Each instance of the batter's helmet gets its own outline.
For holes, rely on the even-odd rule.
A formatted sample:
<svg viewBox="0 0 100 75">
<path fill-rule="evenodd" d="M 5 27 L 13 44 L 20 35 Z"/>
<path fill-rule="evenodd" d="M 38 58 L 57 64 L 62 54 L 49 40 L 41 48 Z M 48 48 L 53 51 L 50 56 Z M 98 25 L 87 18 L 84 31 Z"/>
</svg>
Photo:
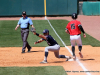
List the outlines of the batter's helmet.
<svg viewBox="0 0 100 75">
<path fill-rule="evenodd" d="M 77 19 L 77 14 L 75 13 L 72 14 L 72 19 Z"/>
</svg>

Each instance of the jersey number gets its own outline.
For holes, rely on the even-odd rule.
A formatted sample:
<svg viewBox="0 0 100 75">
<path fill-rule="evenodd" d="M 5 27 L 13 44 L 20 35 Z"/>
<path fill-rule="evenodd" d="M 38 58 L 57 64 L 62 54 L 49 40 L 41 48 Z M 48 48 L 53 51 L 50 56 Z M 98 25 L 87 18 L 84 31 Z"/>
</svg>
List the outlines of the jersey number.
<svg viewBox="0 0 100 75">
<path fill-rule="evenodd" d="M 71 24 L 71 29 L 75 29 L 75 24 Z"/>
</svg>

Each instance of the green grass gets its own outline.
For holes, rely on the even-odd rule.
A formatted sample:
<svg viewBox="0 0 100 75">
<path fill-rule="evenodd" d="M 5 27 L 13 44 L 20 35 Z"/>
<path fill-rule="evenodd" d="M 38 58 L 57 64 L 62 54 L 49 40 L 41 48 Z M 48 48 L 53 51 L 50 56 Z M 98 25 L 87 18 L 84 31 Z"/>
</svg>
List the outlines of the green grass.
<svg viewBox="0 0 100 75">
<path fill-rule="evenodd" d="M 20 35 L 20 29 L 17 30 L 19 31 L 16 31 L 14 30 L 16 25 L 17 25 L 17 21 L 0 21 L 0 47 L 7 47 L 11 46 L 9 47 L 17 46 L 21 46 L 22 44 L 22 42 L 20 38 L 22 37 L 20 37 L 21 33 Z"/>
<path fill-rule="evenodd" d="M 21 38 L 21 34 L 20 29 L 19 27 L 17 31 L 15 31 L 15 27 L 16 27 L 18 21 L 0 21 L 0 47 L 22 47 L 22 43 L 23 45 Z M 71 45 L 70 42 L 69 35 L 65 33 L 65 28 L 68 22 L 67 20 L 50 20 L 50 22 L 54 28 L 57 32 L 59 36 L 60 36 L 67 46 Z M 43 34 L 42 33 L 44 29 L 48 29 L 50 31 L 50 35 L 52 35 L 56 41 L 57 41 L 60 46 L 63 46 L 62 42 L 61 42 L 52 29 L 49 24 L 47 20 L 33 20 L 33 23 L 36 29 L 37 33 Z M 87 37 L 85 38 L 84 39 L 82 34 L 82 44 L 84 45 L 99 46 L 100 46 L 100 41 L 99 41 L 87 34 Z M 46 42 L 44 42 L 34 45 L 34 42 L 40 39 L 42 39 L 32 34 L 32 32 L 30 32 L 28 39 L 29 44 L 34 47 L 34 46 L 39 47 L 44 46 L 42 47 L 48 46 Z"/>
<path fill-rule="evenodd" d="M 62 66 L 46 66 L 44 67 L 0 67 L 0 75 L 67 75 Z"/>
</svg>

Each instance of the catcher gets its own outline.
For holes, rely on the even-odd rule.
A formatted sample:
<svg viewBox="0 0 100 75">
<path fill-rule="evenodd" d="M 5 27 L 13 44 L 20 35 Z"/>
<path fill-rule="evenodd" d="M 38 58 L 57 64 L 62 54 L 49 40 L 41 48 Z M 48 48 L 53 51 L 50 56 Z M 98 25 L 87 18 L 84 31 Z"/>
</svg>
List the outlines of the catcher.
<svg viewBox="0 0 100 75">
<path fill-rule="evenodd" d="M 49 46 L 45 48 L 45 56 L 43 61 L 39 63 L 47 63 L 47 59 L 48 53 L 49 51 L 53 51 L 56 57 L 59 58 L 66 58 L 67 60 L 65 61 L 67 61 L 72 58 L 70 56 L 60 55 L 59 54 L 60 46 L 58 44 L 50 34 L 49 36 L 49 30 L 47 29 L 43 30 L 43 35 L 36 33 L 36 31 L 34 29 L 33 27 L 31 30 L 32 31 L 34 35 L 36 35 L 41 38 L 43 38 L 39 40 L 34 43 L 35 44 L 43 42 L 41 41 L 46 41 Z"/>
</svg>

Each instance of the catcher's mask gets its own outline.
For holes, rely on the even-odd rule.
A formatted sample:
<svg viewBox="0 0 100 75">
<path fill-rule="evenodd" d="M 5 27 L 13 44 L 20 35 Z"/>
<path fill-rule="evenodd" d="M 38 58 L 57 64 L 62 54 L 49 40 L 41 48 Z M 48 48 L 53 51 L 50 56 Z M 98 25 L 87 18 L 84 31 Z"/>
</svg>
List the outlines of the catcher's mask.
<svg viewBox="0 0 100 75">
<path fill-rule="evenodd" d="M 43 30 L 43 34 L 44 34 L 48 33 L 49 35 L 49 31 L 50 30 L 47 29 Z"/>
<path fill-rule="evenodd" d="M 77 19 L 77 14 L 75 13 L 72 14 L 72 19 Z"/>
</svg>

